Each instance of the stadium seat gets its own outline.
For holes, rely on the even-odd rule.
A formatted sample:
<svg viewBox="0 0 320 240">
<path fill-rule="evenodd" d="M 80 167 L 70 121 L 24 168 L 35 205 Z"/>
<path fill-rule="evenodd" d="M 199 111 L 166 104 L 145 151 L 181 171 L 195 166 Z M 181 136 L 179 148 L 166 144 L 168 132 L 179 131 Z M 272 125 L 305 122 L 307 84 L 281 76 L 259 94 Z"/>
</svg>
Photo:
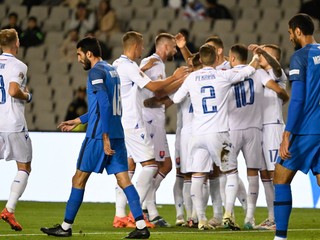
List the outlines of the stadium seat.
<svg viewBox="0 0 320 240">
<path fill-rule="evenodd" d="M 276 32 L 277 26 L 277 22 L 267 18 L 265 18 L 257 22 L 257 24 L 255 32 L 259 34 L 263 33 L 267 33 L 271 34 L 275 32 Z"/>
<path fill-rule="evenodd" d="M 44 45 L 39 45 L 41 46 L 33 47 L 29 47 L 26 51 L 24 59 L 28 62 L 29 62 L 35 59 L 42 60 L 44 59 L 45 54 L 45 50 L 46 50 Z"/>
<path fill-rule="evenodd" d="M 18 17 L 19 20 L 21 21 L 27 17 L 28 16 L 27 7 L 22 5 L 17 5 L 10 3 L 9 8 L 8 13 L 14 12 L 17 13 Z"/>
<path fill-rule="evenodd" d="M 44 6 L 40 5 L 38 6 L 32 6 L 30 10 L 28 15 L 31 16 L 33 16 L 37 18 L 38 22 L 38 23 L 42 22 L 48 18 L 49 12 L 49 8 L 48 6 Z"/>
<path fill-rule="evenodd" d="M 193 31 L 193 33 L 200 32 L 208 33 L 212 31 L 212 21 L 210 20 L 202 20 L 198 21 L 194 21 L 191 26 L 190 32 L 192 33 Z"/>
<path fill-rule="evenodd" d="M 150 7 L 141 7 L 135 8 L 134 13 L 134 19 L 140 19 L 146 21 L 151 21 L 155 16 L 155 10 L 152 6 Z"/>
<path fill-rule="evenodd" d="M 0 21 L 5 18 L 7 17 L 7 6 L 4 4 L 0 4 Z"/>
<path fill-rule="evenodd" d="M 220 37 L 224 44 L 224 50 L 226 55 L 228 55 L 228 51 L 231 46 L 236 43 L 236 35 L 232 32 L 217 32 L 216 36 L 217 34 Z"/>
<path fill-rule="evenodd" d="M 259 3 L 259 7 L 262 8 L 271 7 L 275 7 L 275 8 L 279 7 L 279 0 L 260 0 Z"/>
<path fill-rule="evenodd" d="M 55 45 L 50 45 L 47 47 L 46 56 L 46 60 L 50 62 L 53 61 L 55 61 L 61 59 L 61 55 L 60 53 L 59 46 L 58 46 L 54 44 Z"/>
<path fill-rule="evenodd" d="M 170 29 L 169 32 L 173 34 L 175 34 L 179 32 L 182 28 L 186 29 L 190 29 L 190 22 L 183 19 L 176 19 L 175 21 L 171 23 Z"/>
<path fill-rule="evenodd" d="M 279 35 L 275 34 L 271 34 L 268 32 L 264 32 L 266 33 L 261 32 L 260 35 L 260 39 L 259 43 L 262 44 L 274 44 L 279 46 L 280 44 L 280 39 Z"/>
<path fill-rule="evenodd" d="M 63 32 L 59 31 L 51 31 L 46 34 L 45 43 L 44 41 L 45 45 L 50 46 L 56 45 L 54 46 L 58 47 L 61 44 L 64 38 L 64 36 Z"/>
<path fill-rule="evenodd" d="M 233 29 L 233 21 L 231 20 L 224 19 L 220 19 L 215 21 L 213 27 L 213 31 L 217 33 L 226 32 L 231 32 Z"/>
<path fill-rule="evenodd" d="M 169 7 L 164 7 L 166 8 L 161 8 L 157 9 L 156 19 L 158 19 L 170 21 L 174 21 L 175 19 L 175 11 L 174 9 Z"/>
<path fill-rule="evenodd" d="M 234 31 L 236 33 L 252 33 L 255 29 L 255 23 L 253 21 L 246 19 L 240 19 L 236 21 Z"/>
<path fill-rule="evenodd" d="M 146 32 L 148 29 L 148 22 L 142 19 L 132 19 L 129 23 L 128 27 L 130 31 L 131 30 L 136 31 L 142 33 L 142 34 Z"/>
<path fill-rule="evenodd" d="M 47 111 L 43 110 L 42 109 L 41 114 L 36 114 L 34 125 L 36 130 L 49 131 L 57 131 L 56 117 L 54 113 Z"/>
<path fill-rule="evenodd" d="M 279 21 L 282 17 L 283 13 L 281 8 L 277 7 L 278 8 L 274 7 L 270 7 L 262 9 L 263 17 L 263 19 L 266 19 L 270 21 L 275 21 L 273 22 Z"/>
<path fill-rule="evenodd" d="M 63 30 L 63 26 L 64 22 L 62 19 L 58 20 L 59 19 L 54 19 L 48 18 L 50 19 L 45 20 L 43 23 L 42 29 L 44 32 L 59 31 L 61 32 Z"/>
<path fill-rule="evenodd" d="M 239 33 L 238 38 L 238 43 L 243 44 L 245 44 L 247 47 L 249 44 L 256 43 L 258 42 L 258 35 L 255 33 L 249 33 L 243 32 L 245 33 Z"/>
<path fill-rule="evenodd" d="M 243 9 L 249 7 L 256 7 L 257 5 L 257 0 L 241 0 L 237 2 L 239 3 L 238 4 L 237 7 L 241 9 Z"/>
<path fill-rule="evenodd" d="M 44 74 L 48 71 L 47 70 L 48 65 L 46 61 L 34 59 L 35 60 L 29 61 L 27 65 L 28 65 L 28 71 L 33 72 L 40 74 Z"/>
<path fill-rule="evenodd" d="M 237 6 L 237 0 L 223 0 L 223 5 L 227 7 L 229 9 L 231 9 Z"/>
<path fill-rule="evenodd" d="M 131 2 L 131 5 L 137 8 L 142 7 L 140 8 L 150 6 L 151 2 L 150 0 L 135 0 Z"/>
<path fill-rule="evenodd" d="M 58 57 L 57 59 L 51 59 L 48 70 L 48 75 L 51 76 L 51 85 L 52 83 L 52 77 L 64 75 L 65 77 L 67 73 L 68 75 L 69 66 L 68 68 L 68 63 L 61 61 L 60 61 Z M 76 59 L 75 60 L 76 62 Z"/>
<path fill-rule="evenodd" d="M 168 29 L 168 20 L 166 19 L 159 19 L 157 18 L 152 21 L 151 22 L 150 24 L 148 33 L 151 38 L 154 39 L 157 34 L 158 34 L 160 30 L 164 30 L 166 32 Z"/>
<path fill-rule="evenodd" d="M 261 19 L 261 10 L 259 8 L 251 7 L 247 7 L 249 8 L 244 8 L 242 9 L 241 18 L 244 19 L 249 19 L 253 21 L 257 21 Z"/>
<path fill-rule="evenodd" d="M 294 7 L 290 6 L 290 7 L 283 8 L 283 16 L 281 21 L 285 21 L 284 20 L 287 22 L 296 14 L 298 13 L 299 9 L 299 8 Z"/>
</svg>

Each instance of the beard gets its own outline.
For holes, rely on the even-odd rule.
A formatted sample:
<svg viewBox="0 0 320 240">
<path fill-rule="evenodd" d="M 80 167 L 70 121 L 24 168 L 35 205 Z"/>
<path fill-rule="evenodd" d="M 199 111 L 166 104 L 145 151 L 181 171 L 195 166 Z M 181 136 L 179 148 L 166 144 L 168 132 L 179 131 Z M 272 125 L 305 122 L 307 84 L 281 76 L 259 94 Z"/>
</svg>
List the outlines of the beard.
<svg viewBox="0 0 320 240">
<path fill-rule="evenodd" d="M 84 71 L 85 69 L 86 71 L 91 69 L 91 63 L 87 57 L 85 57 L 83 64 Z"/>
<path fill-rule="evenodd" d="M 166 60 L 170 62 L 174 60 L 174 55 L 168 55 Z"/>
<path fill-rule="evenodd" d="M 292 40 L 293 46 L 294 44 L 294 49 L 295 51 L 301 49 L 302 48 L 301 44 L 297 39 L 295 36 Z"/>
</svg>

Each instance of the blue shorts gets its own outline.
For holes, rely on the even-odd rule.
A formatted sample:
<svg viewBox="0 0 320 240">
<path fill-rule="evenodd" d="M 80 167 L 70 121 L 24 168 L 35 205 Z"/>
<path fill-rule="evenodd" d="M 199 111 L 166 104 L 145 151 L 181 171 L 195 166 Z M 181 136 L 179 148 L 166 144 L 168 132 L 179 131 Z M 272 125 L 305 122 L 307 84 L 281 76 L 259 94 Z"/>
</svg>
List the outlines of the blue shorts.
<svg viewBox="0 0 320 240">
<path fill-rule="evenodd" d="M 111 156 L 105 154 L 103 148 L 103 139 L 97 139 L 85 138 L 82 144 L 77 163 L 77 169 L 85 172 L 89 172 L 102 173 L 104 168 L 105 168 L 108 174 L 116 174 L 120 172 L 128 171 L 127 153 L 124 141 L 124 139 L 110 139 L 111 149 L 115 150 L 115 154 Z"/>
<path fill-rule="evenodd" d="M 299 170 L 306 174 L 307 174 L 310 168 L 315 175 L 320 173 L 320 135 L 292 135 L 290 142 L 289 151 L 291 154 L 291 158 L 284 161 L 279 157 L 276 162 L 290 170 L 295 171 Z"/>
</svg>

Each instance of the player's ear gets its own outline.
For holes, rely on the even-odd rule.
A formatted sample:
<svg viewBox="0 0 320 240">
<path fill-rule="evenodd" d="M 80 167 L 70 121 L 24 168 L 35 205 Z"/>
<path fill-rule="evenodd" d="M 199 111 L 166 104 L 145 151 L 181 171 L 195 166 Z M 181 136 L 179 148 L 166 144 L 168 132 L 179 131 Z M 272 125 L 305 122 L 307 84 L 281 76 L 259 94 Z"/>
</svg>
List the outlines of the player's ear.
<svg viewBox="0 0 320 240">
<path fill-rule="evenodd" d="M 223 50 L 222 48 L 218 48 L 217 51 L 218 55 L 222 54 Z"/>
</svg>

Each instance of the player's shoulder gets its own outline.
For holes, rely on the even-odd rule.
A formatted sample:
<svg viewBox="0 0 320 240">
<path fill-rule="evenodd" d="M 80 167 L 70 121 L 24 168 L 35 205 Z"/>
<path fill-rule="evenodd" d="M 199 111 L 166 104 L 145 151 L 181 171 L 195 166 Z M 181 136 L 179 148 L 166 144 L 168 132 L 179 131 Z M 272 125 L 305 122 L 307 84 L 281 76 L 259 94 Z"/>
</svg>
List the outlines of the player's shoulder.
<svg viewBox="0 0 320 240">
<path fill-rule="evenodd" d="M 20 60 L 14 57 L 9 59 L 11 60 L 10 63 L 16 67 L 20 68 L 21 69 L 27 70 L 28 68 L 26 64 Z"/>
</svg>

